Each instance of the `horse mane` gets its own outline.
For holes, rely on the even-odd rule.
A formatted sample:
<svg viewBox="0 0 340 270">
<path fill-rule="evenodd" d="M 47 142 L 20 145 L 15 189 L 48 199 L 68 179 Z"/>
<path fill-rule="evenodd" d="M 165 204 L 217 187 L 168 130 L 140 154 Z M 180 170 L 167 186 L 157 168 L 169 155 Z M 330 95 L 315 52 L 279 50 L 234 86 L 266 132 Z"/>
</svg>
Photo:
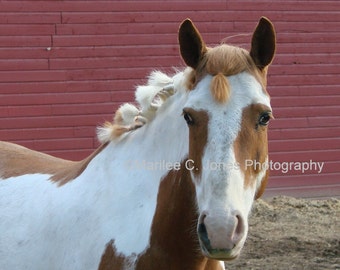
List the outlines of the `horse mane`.
<svg viewBox="0 0 340 270">
<path fill-rule="evenodd" d="M 97 136 L 99 141 L 103 144 L 119 138 L 124 134 L 136 130 L 154 119 L 158 110 L 167 99 L 175 93 L 173 82 L 173 78 L 159 71 L 154 71 L 148 76 L 148 80 L 146 85 L 137 86 L 135 96 L 136 105 L 129 103 L 122 104 L 115 113 L 112 122 L 107 121 L 101 126 L 97 127 Z"/>
</svg>

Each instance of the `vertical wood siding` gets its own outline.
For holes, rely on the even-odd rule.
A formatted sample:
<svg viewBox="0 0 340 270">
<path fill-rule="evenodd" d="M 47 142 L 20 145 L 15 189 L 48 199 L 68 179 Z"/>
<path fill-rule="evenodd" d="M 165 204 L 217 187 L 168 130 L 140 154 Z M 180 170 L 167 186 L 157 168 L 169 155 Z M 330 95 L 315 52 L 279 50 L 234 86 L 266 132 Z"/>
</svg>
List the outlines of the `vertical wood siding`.
<svg viewBox="0 0 340 270">
<path fill-rule="evenodd" d="M 208 44 L 215 45 L 223 41 L 248 48 L 252 32 L 260 16 L 268 16 L 276 25 L 278 45 L 276 58 L 270 70 L 268 91 L 271 95 L 276 120 L 272 121 L 269 134 L 270 158 L 273 162 L 326 162 L 320 175 L 314 169 L 304 173 L 292 170 L 286 173 L 276 170 L 272 171 L 267 195 L 284 194 L 299 196 L 340 196 L 340 190 L 340 20 L 340 1 L 252 1 L 248 0 L 230 1 L 45 1 L 0 1 L 0 139 L 13 142 L 60 157 L 71 159 L 82 159 L 98 146 L 95 136 L 95 126 L 110 118 L 118 105 L 134 98 L 134 87 L 145 82 L 145 77 L 153 68 L 173 73 L 173 67 L 184 67 L 178 52 L 177 31 L 180 22 L 188 16 L 196 23 Z"/>
</svg>

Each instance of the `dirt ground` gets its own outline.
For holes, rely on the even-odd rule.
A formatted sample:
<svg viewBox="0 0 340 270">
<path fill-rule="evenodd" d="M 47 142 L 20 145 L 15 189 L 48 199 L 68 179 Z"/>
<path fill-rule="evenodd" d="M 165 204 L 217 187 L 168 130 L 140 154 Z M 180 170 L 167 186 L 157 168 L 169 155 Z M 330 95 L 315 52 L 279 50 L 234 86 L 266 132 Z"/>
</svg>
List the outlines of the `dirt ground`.
<svg viewBox="0 0 340 270">
<path fill-rule="evenodd" d="M 226 269 L 231 270 L 237 269 L 254 270 L 290 270 L 294 269 L 298 270 L 307 269 L 305 270 L 340 269 L 340 199 L 315 200 L 297 199 L 289 197 L 276 197 L 267 201 L 259 200 L 255 203 L 249 222 L 249 232 L 247 241 L 240 257 L 234 261 L 226 263 Z"/>
</svg>

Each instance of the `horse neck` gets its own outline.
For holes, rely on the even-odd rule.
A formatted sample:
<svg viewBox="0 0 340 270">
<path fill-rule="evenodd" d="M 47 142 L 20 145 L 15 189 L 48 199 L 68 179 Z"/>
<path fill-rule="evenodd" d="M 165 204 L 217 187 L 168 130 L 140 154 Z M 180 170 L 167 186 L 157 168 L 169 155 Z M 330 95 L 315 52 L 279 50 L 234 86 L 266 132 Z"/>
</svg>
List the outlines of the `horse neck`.
<svg viewBox="0 0 340 270">
<path fill-rule="evenodd" d="M 196 265 L 203 259 L 199 252 L 199 245 L 195 230 L 197 219 L 197 214 L 195 202 L 195 192 L 194 187 L 188 172 L 184 167 L 184 163 L 182 163 L 181 170 L 171 170 L 162 180 L 159 189 L 157 200 L 157 206 L 152 225 L 152 232 L 150 242 L 150 248 L 138 260 L 137 269 L 150 269 L 158 264 L 156 269 L 164 269 L 168 268 L 175 269 L 197 269 Z M 150 258 L 157 258 L 156 261 Z"/>
<path fill-rule="evenodd" d="M 187 156 L 188 150 L 188 129 L 182 116 L 182 109 L 187 97 L 187 93 L 180 91 L 166 101 L 158 111 L 156 116 L 153 120 L 134 132 L 125 135 L 118 141 L 114 141 L 109 144 L 107 151 L 103 151 L 102 158 L 110 163 L 106 166 L 129 170 L 125 174 L 129 176 L 130 171 L 142 174 L 150 172 L 150 170 L 157 171 L 151 174 L 158 178 L 161 173 L 161 177 L 165 175 L 171 166 L 181 162 Z M 167 168 L 163 167 L 167 164 Z"/>
<path fill-rule="evenodd" d="M 159 188 L 157 200 L 157 206 L 152 225 L 152 232 L 150 242 L 150 247 L 138 260 L 137 269 L 195 269 L 199 270 L 216 269 L 222 269 L 219 261 L 208 259 L 201 254 L 199 243 L 196 230 L 198 216 L 197 212 L 195 188 L 189 172 L 185 167 L 185 161 L 183 161 L 180 170 L 172 170 L 163 178 Z"/>
</svg>

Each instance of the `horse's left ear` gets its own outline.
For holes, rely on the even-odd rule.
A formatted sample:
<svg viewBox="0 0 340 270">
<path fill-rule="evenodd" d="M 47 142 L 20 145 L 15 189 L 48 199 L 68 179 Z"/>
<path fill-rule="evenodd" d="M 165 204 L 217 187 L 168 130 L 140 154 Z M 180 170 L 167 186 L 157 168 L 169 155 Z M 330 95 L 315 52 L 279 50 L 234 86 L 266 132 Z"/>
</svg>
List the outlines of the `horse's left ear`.
<svg viewBox="0 0 340 270">
<path fill-rule="evenodd" d="M 202 59 L 207 50 L 205 43 L 202 38 L 199 32 L 190 19 L 186 19 L 181 23 L 179 30 L 178 37 L 180 48 L 181 55 L 186 64 L 192 68 L 196 69 L 198 65 Z"/>
<path fill-rule="evenodd" d="M 262 17 L 259 22 L 253 34 L 251 45 L 250 55 L 258 68 L 262 70 L 271 63 L 274 57 L 276 44 L 276 37 L 274 27 L 270 20 L 265 17 Z"/>
</svg>

